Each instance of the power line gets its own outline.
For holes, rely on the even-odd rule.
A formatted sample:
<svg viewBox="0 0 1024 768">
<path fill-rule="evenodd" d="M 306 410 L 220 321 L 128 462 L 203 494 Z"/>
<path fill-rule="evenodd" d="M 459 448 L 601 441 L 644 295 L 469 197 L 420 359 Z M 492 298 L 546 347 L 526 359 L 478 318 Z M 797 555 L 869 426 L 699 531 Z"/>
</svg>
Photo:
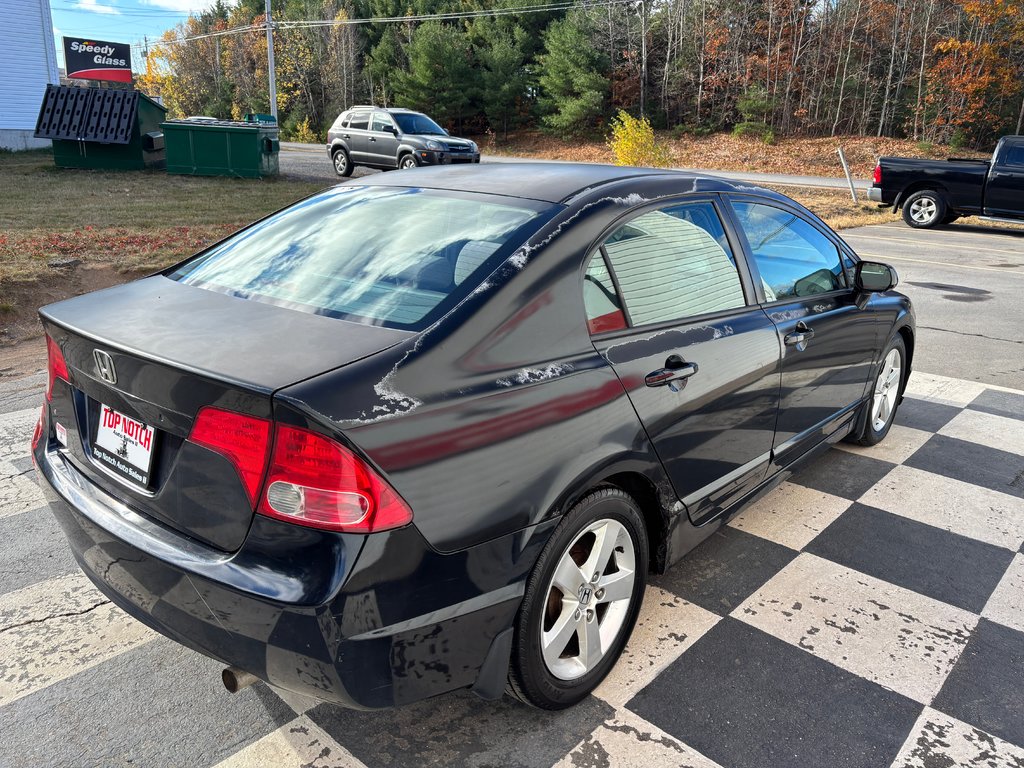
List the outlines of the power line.
<svg viewBox="0 0 1024 768">
<path fill-rule="evenodd" d="M 636 0 L 602 0 L 580 4 L 572 0 L 557 0 L 556 2 L 539 5 L 429 14 L 422 14 L 402 16 L 337 19 L 284 20 L 271 22 L 273 27 L 280 29 L 293 29 L 371 24 L 404 23 L 436 20 L 441 21 L 503 16 L 568 10 L 574 7 L 590 8 L 614 6 L 632 3 Z M 214 32 L 157 41 L 152 45 L 181 44 L 197 40 L 255 31 L 263 31 L 267 28 L 265 23 L 232 28 Z M 134 44 L 134 48 L 143 48 L 144 44 Z"/>
</svg>

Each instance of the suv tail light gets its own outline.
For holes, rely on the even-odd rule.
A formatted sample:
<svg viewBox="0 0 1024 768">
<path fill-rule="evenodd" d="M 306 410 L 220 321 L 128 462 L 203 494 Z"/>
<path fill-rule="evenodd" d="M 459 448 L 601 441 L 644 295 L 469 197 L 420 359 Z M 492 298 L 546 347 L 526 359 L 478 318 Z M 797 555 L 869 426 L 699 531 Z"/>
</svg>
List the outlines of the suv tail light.
<svg viewBox="0 0 1024 768">
<path fill-rule="evenodd" d="M 61 379 L 66 382 L 69 382 L 69 376 L 65 359 L 61 350 L 55 341 L 48 334 L 46 338 L 48 361 L 48 381 L 45 396 L 47 402 L 52 401 L 53 387 L 56 379 Z"/>
<path fill-rule="evenodd" d="M 368 533 L 404 526 L 412 521 L 412 511 L 389 484 L 365 462 L 338 442 L 308 430 L 279 424 L 274 428 L 272 452 L 270 439 L 273 423 L 269 420 L 212 407 L 204 407 L 198 414 L 188 440 L 227 457 L 234 466 L 256 511 L 264 515 L 296 524 L 338 531 Z M 259 497 L 261 485 L 266 490 Z"/>
<path fill-rule="evenodd" d="M 873 183 L 876 185 L 881 185 L 882 181 L 882 168 L 879 162 L 875 167 L 873 175 Z"/>
<path fill-rule="evenodd" d="M 264 515 L 303 525 L 340 531 L 370 533 L 403 526 L 412 521 L 412 511 L 392 487 L 367 464 L 345 447 L 322 435 L 303 429 L 280 424 L 276 426 L 273 453 L 259 510 Z"/>
</svg>

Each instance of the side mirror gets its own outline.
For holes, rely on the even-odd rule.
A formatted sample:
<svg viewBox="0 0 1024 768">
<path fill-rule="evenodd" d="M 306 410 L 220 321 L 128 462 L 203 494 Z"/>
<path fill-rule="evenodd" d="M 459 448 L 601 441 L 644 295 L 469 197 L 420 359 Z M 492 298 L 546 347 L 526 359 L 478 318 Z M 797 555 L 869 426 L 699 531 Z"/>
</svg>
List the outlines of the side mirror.
<svg viewBox="0 0 1024 768">
<path fill-rule="evenodd" d="M 898 283 L 898 275 L 895 269 L 884 263 L 868 261 L 861 261 L 856 264 L 855 273 L 855 286 L 858 291 L 865 292 L 883 292 L 893 289 Z"/>
<path fill-rule="evenodd" d="M 399 130 L 396 126 L 390 126 L 388 129 L 391 133 L 397 137 L 401 134 Z"/>
</svg>

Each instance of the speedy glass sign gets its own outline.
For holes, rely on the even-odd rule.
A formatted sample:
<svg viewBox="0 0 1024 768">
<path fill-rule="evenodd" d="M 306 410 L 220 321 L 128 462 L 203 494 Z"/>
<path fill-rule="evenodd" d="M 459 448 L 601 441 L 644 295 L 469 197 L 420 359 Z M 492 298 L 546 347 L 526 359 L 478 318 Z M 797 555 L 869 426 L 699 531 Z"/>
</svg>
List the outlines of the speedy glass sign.
<svg viewBox="0 0 1024 768">
<path fill-rule="evenodd" d="M 132 83 L 130 44 L 102 41 L 91 38 L 73 38 L 64 36 L 63 43 L 67 78 L 99 80 Z"/>
</svg>

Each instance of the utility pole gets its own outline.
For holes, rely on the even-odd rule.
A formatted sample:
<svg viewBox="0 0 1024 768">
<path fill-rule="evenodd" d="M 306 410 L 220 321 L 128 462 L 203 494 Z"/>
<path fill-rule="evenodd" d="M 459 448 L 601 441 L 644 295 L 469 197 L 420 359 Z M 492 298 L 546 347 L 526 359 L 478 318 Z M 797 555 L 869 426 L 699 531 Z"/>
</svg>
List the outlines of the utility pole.
<svg viewBox="0 0 1024 768">
<path fill-rule="evenodd" d="M 271 112 L 276 122 L 278 115 L 278 110 L 276 100 L 276 82 L 274 56 L 273 29 L 273 25 L 271 13 L 271 0 L 265 0 L 265 14 L 268 56 L 268 73 L 270 106 Z"/>
</svg>

